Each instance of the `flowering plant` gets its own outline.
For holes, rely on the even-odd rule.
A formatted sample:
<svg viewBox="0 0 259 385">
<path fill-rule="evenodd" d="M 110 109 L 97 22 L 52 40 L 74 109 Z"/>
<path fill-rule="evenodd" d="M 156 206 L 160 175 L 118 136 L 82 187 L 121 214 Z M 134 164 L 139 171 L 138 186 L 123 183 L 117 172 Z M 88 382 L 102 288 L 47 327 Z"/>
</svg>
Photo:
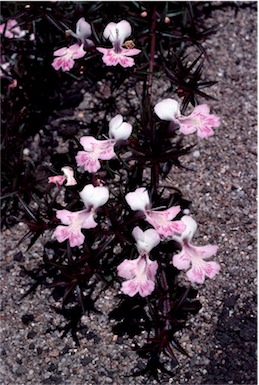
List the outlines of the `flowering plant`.
<svg viewBox="0 0 259 385">
<path fill-rule="evenodd" d="M 174 186 L 167 184 L 165 190 L 164 184 L 173 166 L 181 168 L 181 157 L 191 152 L 193 146 L 185 144 L 185 137 L 197 132 L 198 140 L 211 137 L 214 133 L 213 128 L 219 127 L 220 119 L 211 113 L 208 104 L 197 104 L 197 95 L 207 97 L 199 88 L 200 71 L 191 72 L 197 63 L 197 58 L 189 70 L 185 69 L 184 74 L 197 82 L 192 87 L 182 73 L 177 79 L 177 68 L 170 68 L 174 51 L 170 45 L 171 32 L 164 32 L 170 24 L 168 5 L 163 12 L 158 3 L 148 4 L 147 12 L 139 12 L 138 21 L 147 18 L 144 31 L 141 22 L 135 34 L 134 24 L 122 17 L 99 26 L 89 17 L 80 17 L 76 24 L 75 33 L 62 22 L 55 24 L 66 32 L 67 38 L 77 40 L 71 45 L 53 49 L 54 61 L 49 60 L 49 66 L 56 76 L 62 76 L 81 69 L 84 63 L 98 63 L 100 72 L 104 74 L 103 82 L 112 75 L 114 96 L 99 101 L 105 113 L 102 123 L 90 122 L 85 130 L 79 130 L 73 135 L 67 154 L 48 164 L 48 174 L 44 180 L 45 193 L 39 204 L 38 217 L 24 204 L 30 217 L 28 235 L 33 235 L 31 245 L 44 231 L 50 238 L 44 249 L 45 279 L 52 277 L 51 288 L 61 288 L 61 313 L 73 304 L 77 310 L 76 322 L 71 323 L 75 329 L 85 311 L 96 310 L 95 301 L 100 294 L 97 283 L 102 282 L 105 286 L 111 286 L 116 290 L 118 301 L 109 318 L 116 320 L 113 330 L 117 335 L 137 336 L 144 331 L 148 339 L 141 345 L 137 342 L 136 347 L 140 356 L 148 360 L 144 372 L 157 378 L 160 371 L 171 374 L 162 363 L 161 358 L 165 353 L 174 365 L 176 361 L 176 351 L 185 354 L 174 334 L 182 329 L 189 315 L 197 313 L 202 305 L 195 298 L 197 293 L 195 284 L 203 284 L 206 278 L 214 279 L 221 269 L 217 261 L 206 261 L 218 251 L 217 245 L 195 246 L 191 244 L 197 225 L 189 210 L 190 204 Z M 130 104 L 126 102 L 121 106 L 116 105 L 117 90 L 125 83 L 128 89 L 141 88 L 141 98 L 136 91 L 135 98 L 140 97 L 133 114 Z M 154 97 L 155 76 L 161 76 L 162 69 L 175 88 L 176 94 L 172 99 L 172 86 L 164 92 L 166 96 Z M 11 31 L 18 33 L 16 23 L 9 27 L 7 22 L 8 29 L 7 39 L 12 38 Z M 108 48 L 99 47 L 103 36 L 113 46 Z M 186 115 L 186 109 L 190 101 L 194 107 L 190 114 Z M 71 331 L 78 344 L 77 329 Z M 183 102 L 179 104 L 178 97 L 183 93 Z M 160 43 L 156 37 L 159 32 L 162 38 Z"/>
</svg>

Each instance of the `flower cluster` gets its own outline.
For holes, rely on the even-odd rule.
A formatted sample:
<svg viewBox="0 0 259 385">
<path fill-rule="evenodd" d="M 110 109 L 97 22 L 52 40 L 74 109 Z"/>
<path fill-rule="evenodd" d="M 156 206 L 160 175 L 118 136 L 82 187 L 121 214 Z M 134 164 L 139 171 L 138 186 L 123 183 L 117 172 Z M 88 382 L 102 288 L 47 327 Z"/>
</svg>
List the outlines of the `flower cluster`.
<svg viewBox="0 0 259 385">
<path fill-rule="evenodd" d="M 125 279 L 121 287 L 122 292 L 132 297 L 138 293 L 143 297 L 150 295 L 155 287 L 155 279 L 159 264 L 159 259 L 155 260 L 150 258 L 151 251 L 161 242 L 176 241 L 181 248 L 181 252 L 172 256 L 172 265 L 179 270 L 187 270 L 186 276 L 191 283 L 203 283 L 206 276 L 213 279 L 220 270 L 219 264 L 215 262 L 206 260 L 216 253 L 218 248 L 216 245 L 194 246 L 191 242 L 197 227 L 196 221 L 187 215 L 181 216 L 181 209 L 180 205 L 164 208 L 152 208 L 152 204 L 148 190 L 144 187 L 139 187 L 125 194 L 125 200 L 132 211 L 138 211 L 142 218 L 153 227 L 143 231 L 140 227 L 135 226 L 132 233 L 139 256 L 134 259 L 124 259 L 117 267 L 118 276 Z M 85 209 L 74 212 L 65 209 L 57 211 L 56 215 L 62 224 L 55 229 L 54 234 L 59 243 L 68 240 L 71 247 L 79 246 L 84 243 L 85 236 L 81 231 L 94 228 L 98 225 L 95 220 L 99 207 L 103 206 L 109 199 L 109 192 L 107 187 L 87 184 L 80 193 Z M 83 149 L 77 152 L 75 159 L 78 167 L 92 174 L 96 173 L 102 166 L 102 161 L 116 158 L 115 146 L 129 138 L 132 132 L 132 125 L 123 121 L 123 116 L 119 114 L 111 119 L 109 123 L 108 139 L 97 139 L 93 136 L 84 136 L 80 138 L 80 143 Z M 169 124 L 174 130 L 178 129 L 182 134 L 187 135 L 197 132 L 198 137 L 206 138 L 214 134 L 212 127 L 219 127 L 220 121 L 218 117 L 211 114 L 208 106 L 204 104 L 195 107 L 189 116 L 181 115 L 179 103 L 175 99 L 167 98 L 156 104 L 154 108 L 155 113 L 160 119 L 171 122 Z M 133 33 L 128 21 L 123 20 L 118 23 L 110 22 L 104 30 L 103 36 L 112 43 L 112 48 L 97 47 L 96 49 L 103 54 L 103 62 L 110 67 L 119 64 L 123 67 L 130 67 L 135 64 L 132 56 L 139 54 L 141 50 L 135 49 L 124 41 Z M 93 47 L 94 43 L 87 38 L 91 35 L 91 26 L 81 17 L 76 24 L 76 33 L 70 30 L 66 31 L 72 36 L 77 39 L 77 43 L 70 46 L 61 48 L 53 53 L 57 56 L 52 64 L 55 69 L 70 70 L 74 64 L 74 60 L 84 56 L 88 47 Z M 77 184 L 74 174 L 74 170 L 68 166 L 61 168 L 63 175 L 50 176 L 48 182 L 58 185 L 72 186 Z"/>
<path fill-rule="evenodd" d="M 119 64 L 123 67 L 131 67 L 135 64 L 134 59 L 130 56 L 134 56 L 142 52 L 138 49 L 132 48 L 123 48 L 123 45 L 126 44 L 125 39 L 131 35 L 132 29 L 128 21 L 123 20 L 118 23 L 110 22 L 104 30 L 103 35 L 105 39 L 109 39 L 113 46 L 112 48 L 107 48 L 97 47 L 96 49 L 103 54 L 103 62 L 108 66 L 115 66 Z M 76 32 L 69 30 L 65 31 L 78 40 L 77 43 L 67 47 L 62 47 L 54 52 L 54 56 L 58 56 L 53 61 L 52 65 L 55 70 L 59 70 L 60 68 L 64 71 L 69 71 L 75 65 L 75 59 L 79 59 L 85 56 L 87 49 L 94 47 L 94 42 L 87 38 L 91 36 L 91 25 L 82 17 L 76 22 Z"/>
<path fill-rule="evenodd" d="M 165 240 L 169 238 L 173 239 L 181 245 L 182 249 L 180 253 L 173 256 L 172 262 L 174 266 L 180 270 L 187 270 L 187 278 L 193 283 L 203 283 L 206 276 L 213 279 L 220 270 L 219 263 L 205 261 L 217 252 L 218 247 L 215 245 L 197 246 L 192 245 L 191 241 L 197 228 L 196 222 L 189 216 L 183 216 L 181 220 L 172 221 L 180 211 L 180 206 L 174 206 L 166 210 L 160 211 L 150 209 L 150 200 L 146 188 L 139 188 L 134 192 L 127 193 L 125 198 L 131 209 L 134 210 L 142 211 L 145 217 L 146 221 L 152 225 L 155 229 L 149 229 L 144 232 L 138 227 L 135 227 L 132 234 L 136 242 L 137 249 L 139 253 L 138 258 L 133 260 L 125 259 L 118 267 L 118 275 L 126 280 L 122 285 L 122 291 L 130 296 L 134 296 L 137 292 L 143 297 L 149 295 L 154 289 L 155 285 L 154 281 L 158 265 L 157 261 L 150 260 L 149 254 L 154 247 L 158 245 L 162 238 Z M 81 230 L 94 228 L 98 225 L 95 220 L 96 210 L 107 202 L 109 198 L 109 193 L 108 188 L 101 186 L 94 187 L 91 183 L 80 192 L 80 196 L 86 208 L 78 212 L 73 212 L 66 210 L 58 210 L 56 216 L 63 223 L 55 228 L 54 235 L 58 241 L 62 242 L 68 239 L 71 247 L 83 245 L 85 237 Z M 67 178 L 67 184 L 68 186 L 73 178 L 72 171 L 64 167 L 62 169 Z M 65 181 L 65 176 L 57 176 L 56 183 L 61 184 Z"/>
<path fill-rule="evenodd" d="M 135 191 L 129 192 L 125 195 L 125 199 L 131 210 L 141 212 L 143 217 L 153 228 L 143 232 L 139 227 L 135 227 L 132 234 L 136 241 L 139 254 L 138 258 L 133 260 L 125 259 L 118 267 L 118 275 L 126 280 L 122 285 L 122 291 L 132 297 L 138 292 L 142 297 L 149 295 L 155 288 L 155 277 L 159 262 L 150 260 L 149 253 L 161 240 L 166 241 L 172 239 L 178 242 L 182 248 L 181 252 L 173 256 L 172 263 L 178 270 L 187 270 L 187 278 L 193 283 L 204 283 L 205 276 L 212 278 L 221 270 L 218 263 L 205 260 L 215 254 L 218 248 L 216 245 L 198 246 L 191 245 L 191 241 L 197 227 L 196 223 L 190 216 L 184 216 L 180 219 L 176 219 L 182 210 L 179 205 L 170 207 L 164 210 L 152 208 L 148 190 L 144 187 L 139 187 Z M 98 225 L 95 220 L 96 210 L 107 202 L 109 195 L 108 188 L 101 186 L 94 187 L 91 183 L 80 192 L 80 196 L 86 208 L 76 212 L 72 212 L 65 209 L 57 211 L 56 216 L 62 222 L 53 233 L 60 243 L 68 239 L 71 247 L 79 246 L 83 244 L 85 237 L 81 230 L 94 228 Z M 122 115 L 118 114 L 109 121 L 109 139 L 99 140 L 90 135 L 81 137 L 80 142 L 83 147 L 84 151 L 79 151 L 76 156 L 77 165 L 83 167 L 86 172 L 95 173 L 101 168 L 100 160 L 109 160 L 116 156 L 114 146 L 121 141 L 128 139 L 132 132 L 132 125 L 123 121 Z M 64 175 L 49 176 L 49 183 L 60 185 L 72 186 L 77 183 L 74 177 L 74 172 L 71 167 L 66 166 L 61 169 Z M 160 114 L 161 110 L 165 112 L 163 102 L 159 102 L 155 107 L 156 113 Z M 169 105 L 179 108 L 174 100 L 170 99 Z M 161 114 L 166 118 L 171 117 L 171 111 L 167 112 L 168 116 Z M 181 117 L 177 113 L 173 115 L 180 121 Z M 165 99 L 167 105 L 169 99 Z"/>
<path fill-rule="evenodd" d="M 85 238 L 80 229 L 89 229 L 98 226 L 94 219 L 95 213 L 97 208 L 103 205 L 107 202 L 109 195 L 108 188 L 101 186 L 95 187 L 91 184 L 84 187 L 84 189 L 80 192 L 80 196 L 86 207 L 84 210 L 73 212 L 66 210 L 58 210 L 56 214 L 57 218 L 64 224 L 57 227 L 54 234 L 58 241 L 62 242 L 68 239 L 71 247 L 79 246 L 83 244 Z M 84 170 L 94 174 L 101 167 L 100 160 L 109 160 L 116 156 L 114 149 L 115 144 L 126 139 L 131 135 L 132 129 L 132 125 L 123 121 L 122 115 L 118 114 L 109 122 L 109 135 L 110 139 L 104 140 L 98 140 L 91 136 L 81 137 L 80 141 L 85 151 L 79 151 L 76 157 L 78 166 L 84 166 Z M 74 170 L 68 166 L 62 167 L 63 175 L 50 176 L 47 181 L 58 186 L 62 185 L 66 181 L 65 186 L 73 186 L 77 184 L 74 174 Z"/>
</svg>

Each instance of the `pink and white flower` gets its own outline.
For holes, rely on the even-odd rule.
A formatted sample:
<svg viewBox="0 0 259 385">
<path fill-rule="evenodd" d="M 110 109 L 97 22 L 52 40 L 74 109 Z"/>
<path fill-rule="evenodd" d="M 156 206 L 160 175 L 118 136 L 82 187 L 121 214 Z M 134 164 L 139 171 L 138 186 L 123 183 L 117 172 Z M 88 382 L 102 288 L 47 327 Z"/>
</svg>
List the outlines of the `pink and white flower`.
<svg viewBox="0 0 259 385">
<path fill-rule="evenodd" d="M 92 32 L 91 29 L 91 25 L 87 22 L 86 21 L 84 17 L 82 17 L 77 21 L 76 26 L 76 30 L 75 34 L 72 30 L 67 30 L 66 32 L 77 39 L 79 44 L 83 44 L 83 46 L 86 50 L 89 47 L 95 46 L 92 40 L 88 39 Z"/>
<path fill-rule="evenodd" d="M 60 175 L 52 176 L 48 178 L 48 183 L 54 183 L 57 185 L 62 185 L 66 180 L 65 186 L 72 186 L 77 184 L 77 183 L 74 177 L 74 171 L 71 167 L 67 166 L 66 166 L 61 169 L 61 172 L 62 170 L 64 175 Z"/>
<path fill-rule="evenodd" d="M 210 114 L 210 108 L 205 104 L 199 105 L 195 107 L 192 113 L 188 116 L 184 116 L 180 114 L 179 103 L 175 100 L 168 98 L 156 104 L 154 108 L 155 112 L 160 119 L 173 122 L 179 124 L 179 130 L 185 135 L 189 135 L 197 131 L 198 137 L 202 138 L 206 138 L 214 135 L 213 127 L 218 127 L 220 124 L 220 120 L 217 116 Z"/>
<path fill-rule="evenodd" d="M 109 160 L 115 157 L 114 147 L 117 142 L 121 140 L 126 140 L 131 135 L 132 129 L 132 125 L 123 121 L 122 115 L 118 114 L 109 122 L 109 135 L 110 139 L 104 140 L 98 140 L 91 136 L 80 137 L 80 143 L 83 147 L 85 151 L 79 151 L 76 156 L 77 166 L 83 166 L 85 171 L 92 173 L 96 172 L 100 169 L 101 165 L 100 160 Z"/>
<path fill-rule="evenodd" d="M 177 220 L 173 221 L 175 217 L 181 210 L 180 206 L 174 206 L 162 211 L 150 210 L 145 211 L 146 219 L 156 230 L 160 235 L 166 238 L 171 237 L 175 234 L 181 234 L 184 230 L 186 226 L 181 220 Z"/>
<path fill-rule="evenodd" d="M 101 186 L 95 187 L 91 184 L 85 186 L 84 189 L 80 192 L 80 196 L 85 205 L 86 209 L 80 211 L 74 212 L 67 210 L 58 210 L 56 214 L 57 218 L 60 219 L 63 225 L 60 225 L 55 229 L 54 234 L 58 242 L 62 242 L 68 239 L 71 247 L 79 246 L 83 244 L 85 237 L 81 230 L 82 229 L 88 229 L 96 227 L 97 223 L 94 218 L 95 218 L 96 210 L 107 202 L 109 198 L 109 191 L 107 187 Z"/>
<path fill-rule="evenodd" d="M 83 147 L 85 151 L 79 151 L 76 156 L 76 161 L 78 166 L 83 166 L 85 171 L 92 173 L 96 172 L 101 168 L 100 160 L 109 160 L 115 157 L 116 155 L 114 151 L 114 147 L 115 141 L 113 140 L 98 140 L 91 136 L 80 137 L 80 143 Z"/>
<path fill-rule="evenodd" d="M 61 220 L 62 224 L 67 226 L 60 225 L 55 229 L 54 234 L 58 242 L 63 242 L 68 239 L 71 247 L 79 246 L 83 244 L 85 237 L 82 233 L 80 229 L 88 229 L 93 228 L 97 226 L 97 224 L 94 219 L 93 213 L 88 211 L 89 210 L 84 210 L 76 212 L 71 212 L 67 210 L 58 210 L 56 214 L 57 218 Z"/>
<path fill-rule="evenodd" d="M 59 49 L 54 52 L 54 56 L 58 56 L 54 59 L 52 65 L 55 70 L 59 70 L 60 68 L 64 71 L 68 71 L 73 67 L 75 63 L 75 59 L 78 59 L 83 57 L 86 53 L 83 48 L 83 45 L 74 44 L 69 47 L 64 47 Z"/>
<path fill-rule="evenodd" d="M 125 198 L 131 209 L 135 211 L 139 210 L 143 212 L 145 216 L 145 220 L 153 226 L 159 235 L 167 238 L 172 237 L 175 233 L 180 234 L 185 230 L 186 226 L 181 220 L 173 221 L 175 217 L 181 210 L 180 206 L 174 206 L 168 209 L 161 211 L 155 210 L 150 208 L 150 201 L 148 193 L 145 188 L 141 187 L 142 188 L 137 188 L 134 192 L 128 193 Z"/>
<path fill-rule="evenodd" d="M 186 227 L 185 231 L 179 236 L 175 236 L 172 238 L 182 245 L 182 250 L 180 253 L 173 256 L 172 264 L 179 270 L 185 270 L 189 269 L 186 274 L 189 281 L 193 283 L 195 282 L 200 284 L 204 283 L 205 277 L 214 278 L 216 274 L 218 274 L 220 270 L 220 266 L 217 262 L 211 261 L 205 261 L 216 253 L 218 249 L 218 245 L 195 246 L 191 244 L 191 241 L 197 228 L 197 223 L 189 216 L 183 216 L 181 220 L 185 223 Z"/>
<path fill-rule="evenodd" d="M 123 293 L 128 295 L 132 297 L 139 292 L 139 294 L 143 297 L 150 295 L 153 291 L 155 287 L 154 279 L 157 271 L 158 265 L 156 261 L 151 261 L 148 255 L 140 255 L 136 260 L 130 260 L 126 259 L 117 267 L 119 276 L 126 279 L 126 281 L 122 283 L 121 289 Z"/>
<path fill-rule="evenodd" d="M 108 49 L 100 47 L 97 47 L 97 50 L 103 54 L 103 62 L 108 66 L 115 66 L 119 64 L 123 67 L 131 67 L 135 64 L 134 59 L 129 56 L 134 56 L 140 53 L 141 51 L 135 48 L 129 49 L 123 48 L 123 44 L 126 38 L 130 36 L 132 32 L 131 26 L 129 22 L 125 20 L 123 20 L 118 23 L 110 22 L 106 27 L 103 33 L 104 38 L 109 40 L 113 44 L 113 48 Z"/>
<path fill-rule="evenodd" d="M 154 281 L 158 265 L 156 261 L 150 261 L 149 254 L 152 249 L 160 243 L 160 237 L 154 229 L 149 229 L 143 232 L 139 227 L 135 227 L 132 234 L 135 239 L 137 243 L 137 249 L 140 254 L 138 258 L 134 260 L 125 259 L 117 268 L 119 276 L 126 279 L 126 281 L 122 283 L 121 289 L 123 293 L 128 295 L 132 297 L 139 292 L 142 297 L 144 297 L 152 293 L 154 289 L 155 285 Z"/>
<path fill-rule="evenodd" d="M 4 23 L 0 25 L 0 34 L 3 34 L 4 32 L 4 36 L 8 38 L 21 38 L 25 36 L 28 31 L 24 30 L 21 30 L 21 29 L 16 20 L 15 19 L 11 19 L 6 22 L 8 23 Z"/>
</svg>

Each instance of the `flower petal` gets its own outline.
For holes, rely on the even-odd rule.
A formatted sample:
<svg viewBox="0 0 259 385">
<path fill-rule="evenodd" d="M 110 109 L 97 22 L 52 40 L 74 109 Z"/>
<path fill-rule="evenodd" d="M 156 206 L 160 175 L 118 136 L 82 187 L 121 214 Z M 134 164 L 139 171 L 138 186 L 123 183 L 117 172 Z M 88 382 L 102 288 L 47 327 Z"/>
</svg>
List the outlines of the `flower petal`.
<svg viewBox="0 0 259 385">
<path fill-rule="evenodd" d="M 139 282 L 134 279 L 130 279 L 132 280 L 128 280 L 122 283 L 121 290 L 123 293 L 129 295 L 131 297 L 133 297 L 138 292 L 139 288 Z"/>
<path fill-rule="evenodd" d="M 116 157 L 116 155 L 114 151 L 114 146 L 115 142 L 112 140 L 108 140 L 104 141 L 100 141 L 103 142 L 100 147 L 100 151 L 98 157 L 99 159 L 104 160 L 109 160 L 115 157 Z"/>
<path fill-rule="evenodd" d="M 197 229 L 197 224 L 193 218 L 187 215 L 186 215 L 182 217 L 181 220 L 185 225 L 186 227 L 184 231 L 179 235 L 180 234 L 174 234 L 173 239 L 181 244 L 184 239 L 189 241 L 187 242 L 190 242 L 191 241 Z"/>
<path fill-rule="evenodd" d="M 48 183 L 55 183 L 57 185 L 61 185 L 63 184 L 65 180 L 65 176 L 63 175 L 58 175 L 54 176 L 48 177 Z"/>
<path fill-rule="evenodd" d="M 209 115 L 210 111 L 210 109 L 208 105 L 206 104 L 202 104 L 197 106 L 196 106 L 193 111 L 192 113 L 199 113 L 205 115 Z"/>
<path fill-rule="evenodd" d="M 132 234 L 132 235 L 136 241 L 137 242 L 144 242 L 145 237 L 144 236 L 144 231 L 138 226 L 137 226 L 133 229 Z"/>
<path fill-rule="evenodd" d="M 103 35 L 105 39 L 109 39 L 111 42 L 115 41 L 116 37 L 116 25 L 118 25 L 114 22 L 110 22 L 105 28 L 103 34 Z"/>
<path fill-rule="evenodd" d="M 83 244 L 84 242 L 85 237 L 82 233 L 80 229 L 74 231 L 70 231 L 68 239 L 69 239 L 70 246 L 73 247 L 79 246 Z"/>
<path fill-rule="evenodd" d="M 144 253 L 149 254 L 152 249 L 157 246 L 160 242 L 160 237 L 158 233 L 153 229 L 149 229 L 143 232 L 139 227 L 135 227 L 133 230 L 132 234 L 135 239 L 137 243 L 137 247 L 138 251 L 140 254 Z"/>
<path fill-rule="evenodd" d="M 142 210 L 140 211 L 145 211 L 148 205 L 149 206 L 150 205 L 150 201 L 148 193 L 148 191 L 143 187 L 139 188 L 138 188 L 133 192 L 128 193 L 125 197 L 126 201 L 130 207 L 133 211 Z"/>
<path fill-rule="evenodd" d="M 67 186 L 72 186 L 77 184 L 77 183 L 74 177 L 74 171 L 71 167 L 67 166 L 66 166 L 62 168 L 61 167 L 61 172 L 62 170 L 64 174 L 67 181 L 65 184 Z"/>
<path fill-rule="evenodd" d="M 64 226 L 61 225 L 57 226 L 54 232 L 54 236 L 56 237 L 57 241 L 61 243 L 68 239 L 69 235 L 69 230 L 67 226 Z"/>
<path fill-rule="evenodd" d="M 110 120 L 109 125 L 109 130 L 115 130 L 119 128 L 123 122 L 123 116 L 120 114 L 118 114 Z"/>
<path fill-rule="evenodd" d="M 116 117 L 111 120 L 110 124 L 109 125 L 109 137 L 115 139 L 115 141 L 123 140 L 127 140 L 131 134 L 132 132 L 132 125 L 128 123 L 124 122 L 121 122 L 118 126 L 118 124 L 120 120 L 117 116 L 122 118 L 122 116 L 121 115 L 117 115 Z M 112 121 L 116 118 L 117 118 L 117 120 L 113 122 Z"/>
<path fill-rule="evenodd" d="M 87 22 L 86 22 L 84 17 L 82 17 L 77 21 L 76 26 L 76 35 L 81 39 L 82 43 L 86 38 L 90 36 L 92 32 L 91 29 L 91 25 Z"/>
<path fill-rule="evenodd" d="M 87 184 L 79 194 L 86 207 L 92 207 L 95 209 L 103 205 L 108 201 L 109 197 L 109 191 L 107 187 L 101 186 L 94 187 L 93 185 L 89 184 L 88 186 Z"/>
<path fill-rule="evenodd" d="M 160 119 L 168 121 L 172 121 L 176 120 L 180 113 L 179 103 L 175 100 L 170 98 L 167 98 L 155 105 L 154 110 L 156 114 Z"/>
<path fill-rule="evenodd" d="M 66 225 L 70 225 L 72 222 L 74 218 L 74 213 L 68 210 L 64 209 L 62 210 L 57 210 L 56 215 L 57 218 L 61 220 L 62 223 Z"/>
<path fill-rule="evenodd" d="M 74 44 L 69 47 L 69 49 L 72 54 L 72 58 L 74 59 L 78 59 L 84 57 L 86 53 L 83 48 L 83 45 Z"/>
<path fill-rule="evenodd" d="M 118 62 L 121 66 L 125 68 L 134 66 L 135 64 L 135 62 L 133 58 L 127 57 L 122 54 L 117 55 L 118 57 Z"/>
<path fill-rule="evenodd" d="M 192 266 L 192 268 L 191 269 L 187 271 L 186 275 L 190 282 L 192 283 L 196 283 L 203 284 L 205 280 L 205 273 L 203 269 L 198 266 Z"/>
<path fill-rule="evenodd" d="M 195 247 L 197 253 L 202 256 L 203 259 L 205 259 L 209 258 L 217 253 L 218 249 L 218 247 L 217 245 L 213 245 L 209 244 L 205 246 L 192 246 Z"/>
<path fill-rule="evenodd" d="M 153 280 L 148 280 L 148 279 L 143 282 L 139 283 L 139 293 L 141 297 L 145 297 L 151 294 L 153 291 L 155 287 L 155 284 Z"/>
<path fill-rule="evenodd" d="M 132 279 L 135 275 L 135 271 L 140 257 L 136 258 L 138 259 L 133 260 L 125 259 L 122 263 L 117 266 L 118 276 L 119 276 L 126 279 Z"/>
<path fill-rule="evenodd" d="M 79 151 L 76 156 L 75 158 L 78 166 L 83 166 L 85 171 L 87 171 L 91 173 L 94 173 L 98 171 L 101 167 L 101 165 L 99 161 L 96 156 L 95 156 L 91 153 L 84 151 Z"/>
<path fill-rule="evenodd" d="M 84 136 L 80 138 L 80 143 L 83 147 L 85 151 L 93 151 L 93 147 L 98 144 L 99 141 L 95 138 L 92 136 Z"/>
<path fill-rule="evenodd" d="M 89 229 L 94 228 L 97 226 L 97 222 L 94 219 L 94 212 L 90 212 L 86 210 L 82 210 L 84 211 L 78 212 L 79 216 L 78 220 L 80 221 L 80 227 L 85 229 Z"/>
<path fill-rule="evenodd" d="M 132 30 L 131 26 L 129 22 L 125 20 L 123 20 L 118 23 L 117 22 L 116 28 L 118 31 L 119 39 L 122 44 L 124 42 L 126 38 L 130 36 L 132 32 Z"/>
<path fill-rule="evenodd" d="M 122 49 L 122 52 L 120 52 L 124 55 L 122 56 L 133 56 L 137 55 L 142 51 L 138 49 Z"/>
<path fill-rule="evenodd" d="M 68 49 L 67 47 L 63 47 L 59 49 L 55 51 L 54 51 L 53 55 L 56 56 L 63 56 L 67 53 Z"/>
<path fill-rule="evenodd" d="M 173 266 L 180 270 L 186 270 L 190 267 L 191 261 L 191 259 L 188 253 L 186 253 L 184 249 L 181 252 L 173 256 L 172 262 Z"/>
<path fill-rule="evenodd" d="M 206 265 L 204 267 L 205 275 L 210 278 L 214 278 L 216 274 L 218 274 L 221 269 L 220 265 L 217 262 L 211 261 L 210 262 L 206 262 Z"/>
<path fill-rule="evenodd" d="M 123 20 L 118 23 L 110 22 L 106 27 L 103 33 L 104 38 L 110 40 L 113 44 L 115 41 L 119 41 L 122 44 L 127 37 L 131 34 L 131 27 L 129 22 L 125 20 Z"/>
<path fill-rule="evenodd" d="M 158 268 L 158 264 L 157 261 L 151 261 L 148 256 L 147 259 L 147 275 L 150 280 L 154 280 L 154 278 L 156 274 Z"/>
</svg>

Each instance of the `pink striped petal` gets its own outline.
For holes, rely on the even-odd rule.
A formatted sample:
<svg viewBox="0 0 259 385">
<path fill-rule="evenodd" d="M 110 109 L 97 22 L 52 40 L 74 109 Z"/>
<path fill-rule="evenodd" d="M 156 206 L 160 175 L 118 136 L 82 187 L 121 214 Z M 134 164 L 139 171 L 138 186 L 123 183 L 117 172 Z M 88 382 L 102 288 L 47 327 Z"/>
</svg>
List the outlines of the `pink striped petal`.
<svg viewBox="0 0 259 385">
<path fill-rule="evenodd" d="M 173 258 L 172 262 L 173 266 L 180 270 L 185 270 L 189 268 L 191 263 L 190 260 L 191 260 L 189 255 L 188 255 L 184 250 L 178 254 L 174 255 Z"/>
</svg>

